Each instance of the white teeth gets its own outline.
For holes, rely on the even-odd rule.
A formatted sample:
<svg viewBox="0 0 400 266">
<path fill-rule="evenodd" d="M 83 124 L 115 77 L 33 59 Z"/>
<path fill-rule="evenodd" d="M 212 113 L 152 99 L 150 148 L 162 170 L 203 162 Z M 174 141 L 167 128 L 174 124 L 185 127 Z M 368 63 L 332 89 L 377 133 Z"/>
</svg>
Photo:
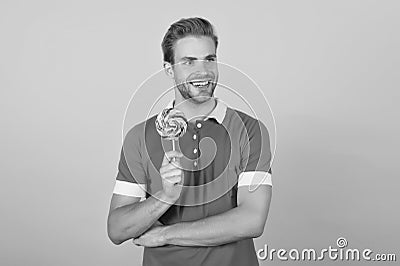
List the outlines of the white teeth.
<svg viewBox="0 0 400 266">
<path fill-rule="evenodd" d="M 208 85 L 209 81 L 206 81 L 202 82 L 190 82 L 195 86 L 204 86 Z"/>
</svg>

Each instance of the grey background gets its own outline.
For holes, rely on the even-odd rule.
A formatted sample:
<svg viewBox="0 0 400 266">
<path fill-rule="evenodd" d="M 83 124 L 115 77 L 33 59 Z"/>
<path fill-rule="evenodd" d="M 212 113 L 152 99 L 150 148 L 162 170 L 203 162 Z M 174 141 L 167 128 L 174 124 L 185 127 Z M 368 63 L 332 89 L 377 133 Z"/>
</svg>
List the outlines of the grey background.
<svg viewBox="0 0 400 266">
<path fill-rule="evenodd" d="M 270 214 L 264 234 L 255 241 L 257 250 L 267 244 L 272 248 L 311 248 L 320 249 L 334 246 L 338 236 L 346 237 L 351 248 L 369 248 L 377 252 L 389 253 L 398 252 L 400 215 L 397 210 L 399 203 L 399 122 L 399 17 L 400 5 L 398 1 L 247 1 L 240 4 L 229 1 L 162 1 L 158 2 L 108 1 L 0 1 L 0 119 L 1 129 L 0 148 L 1 242 L 0 265 L 140 265 L 142 249 L 128 243 L 113 247 L 106 234 L 106 219 L 121 147 L 123 115 L 131 94 L 142 81 L 161 67 L 160 41 L 168 26 L 178 18 L 196 15 L 207 17 L 216 26 L 220 38 L 219 59 L 240 69 L 251 76 L 263 89 L 269 100 L 277 122 L 277 151 L 274 163 L 274 194 Z M 294 264 L 272 261 L 260 265 Z M 326 260 L 324 265 L 339 264 Z"/>
</svg>

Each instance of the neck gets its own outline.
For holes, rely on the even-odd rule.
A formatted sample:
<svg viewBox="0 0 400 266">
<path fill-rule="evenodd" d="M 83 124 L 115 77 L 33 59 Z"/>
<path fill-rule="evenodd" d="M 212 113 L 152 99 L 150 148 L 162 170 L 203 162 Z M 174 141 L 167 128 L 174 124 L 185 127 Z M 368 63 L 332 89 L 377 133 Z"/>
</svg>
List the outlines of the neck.
<svg viewBox="0 0 400 266">
<path fill-rule="evenodd" d="M 180 99 L 182 97 L 175 97 L 175 104 L 176 108 L 184 113 L 186 117 L 189 122 L 195 122 L 195 120 L 198 120 L 203 119 L 207 116 L 212 112 L 216 105 L 216 100 L 213 96 L 207 101 L 203 103 L 194 103 L 188 100 Z"/>
</svg>

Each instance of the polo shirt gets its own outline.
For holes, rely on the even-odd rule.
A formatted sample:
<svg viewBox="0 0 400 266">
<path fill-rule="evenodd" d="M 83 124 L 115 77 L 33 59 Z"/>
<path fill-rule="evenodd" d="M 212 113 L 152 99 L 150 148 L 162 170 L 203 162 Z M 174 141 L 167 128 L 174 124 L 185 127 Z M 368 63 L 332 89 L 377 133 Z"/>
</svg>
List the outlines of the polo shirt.
<svg viewBox="0 0 400 266">
<path fill-rule="evenodd" d="M 169 225 L 181 222 L 193 221 L 225 212 L 237 206 L 237 188 L 243 186 L 247 186 L 255 188 L 259 185 L 272 185 L 270 164 L 271 158 L 269 135 L 266 127 L 262 122 L 238 110 L 232 109 L 216 97 L 217 104 L 213 111 L 203 120 L 189 121 L 186 133 L 176 141 L 176 149 L 182 152 L 181 164 L 184 171 L 184 186 L 177 202 L 168 209 L 159 219 L 162 224 Z M 113 193 L 127 196 L 140 197 L 144 200 L 163 188 L 159 172 L 165 151 L 172 150 L 172 141 L 160 138 L 155 126 L 156 115 L 133 127 L 126 135 L 121 152 L 116 181 Z M 155 266 L 160 265 L 186 265 L 196 266 L 213 265 L 226 266 L 259 265 L 255 251 L 253 239 L 251 238 L 218 246 L 208 247 L 192 247 L 169 245 L 151 248 L 145 247 L 143 257 L 143 265 Z M 174 103 L 170 102 L 169 107 Z"/>
</svg>

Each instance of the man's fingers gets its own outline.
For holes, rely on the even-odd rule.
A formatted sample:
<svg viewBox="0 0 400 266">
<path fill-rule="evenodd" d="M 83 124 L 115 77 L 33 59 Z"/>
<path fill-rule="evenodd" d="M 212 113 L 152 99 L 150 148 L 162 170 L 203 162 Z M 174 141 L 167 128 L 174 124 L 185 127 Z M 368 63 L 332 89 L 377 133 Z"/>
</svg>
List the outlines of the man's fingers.
<svg viewBox="0 0 400 266">
<path fill-rule="evenodd" d="M 177 151 L 170 151 L 165 153 L 160 171 L 161 176 L 163 180 L 164 181 L 175 185 L 179 184 L 183 184 L 183 171 L 181 170 L 180 159 L 183 155 L 181 152 Z M 176 160 L 171 160 L 174 159 Z"/>
<path fill-rule="evenodd" d="M 163 174 L 162 178 L 165 179 L 169 179 L 170 177 L 177 176 L 181 176 L 183 175 L 181 170 L 177 169 L 175 170 L 173 170 L 168 172 L 164 174 Z"/>
<path fill-rule="evenodd" d="M 174 169 L 167 171 L 161 174 L 162 179 L 163 178 L 167 178 L 171 176 L 180 175 L 184 174 L 183 173 L 182 170 L 178 169 Z"/>
<path fill-rule="evenodd" d="M 142 240 L 141 242 L 140 238 L 135 238 L 137 239 L 133 239 L 133 243 L 138 246 L 142 246 Z"/>
<path fill-rule="evenodd" d="M 184 155 L 181 152 L 177 151 L 169 151 L 165 153 L 164 156 L 162 164 L 162 166 L 164 166 L 173 161 L 173 158 L 180 158 Z"/>
<path fill-rule="evenodd" d="M 182 157 L 183 155 L 180 151 L 172 150 L 171 151 L 167 151 L 165 154 L 165 156 L 169 158 L 176 157 Z"/>
<path fill-rule="evenodd" d="M 170 183 L 173 184 L 181 184 L 183 180 L 183 178 L 179 175 L 174 175 L 176 176 L 172 176 L 166 179 L 164 179 L 165 181 Z"/>
<path fill-rule="evenodd" d="M 160 170 L 160 174 L 163 174 L 170 171 L 178 169 L 180 170 L 181 168 L 181 166 L 179 162 L 175 163 L 171 163 L 173 162 L 170 163 L 166 165 L 161 167 Z"/>
</svg>

